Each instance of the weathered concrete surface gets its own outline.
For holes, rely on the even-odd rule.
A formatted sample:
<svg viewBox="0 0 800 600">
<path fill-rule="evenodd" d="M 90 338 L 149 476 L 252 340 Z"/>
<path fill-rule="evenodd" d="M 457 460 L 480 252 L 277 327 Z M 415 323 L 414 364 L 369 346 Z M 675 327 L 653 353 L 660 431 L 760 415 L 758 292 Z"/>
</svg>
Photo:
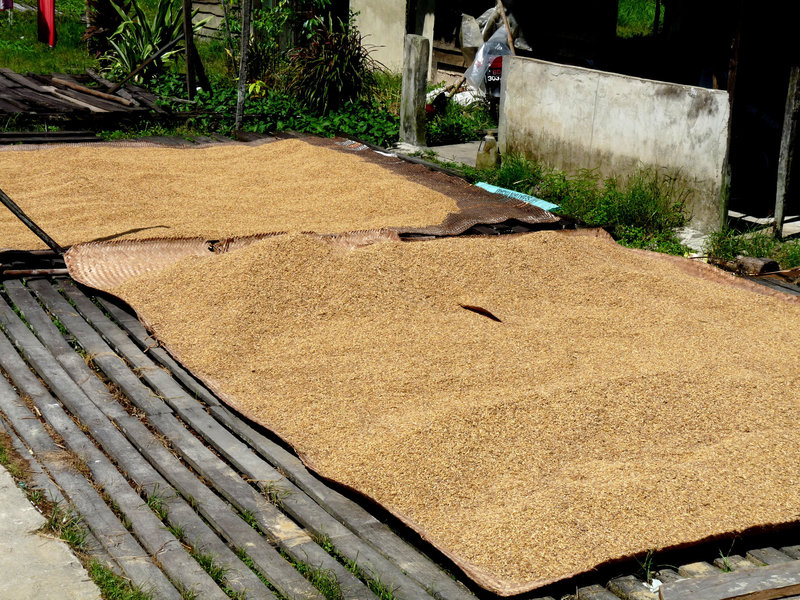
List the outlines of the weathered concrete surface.
<svg viewBox="0 0 800 600">
<path fill-rule="evenodd" d="M 44 519 L 28 500 L 4 467 L 0 466 L 0 599 L 5 600 L 100 600 L 99 590 L 90 579 L 86 571 L 64 542 L 34 533 L 44 523 Z"/>
<path fill-rule="evenodd" d="M 728 136 L 730 113 L 727 92 L 660 82 L 518 57 L 507 57 L 504 62 L 499 130 L 499 142 L 502 154 L 519 153 L 572 173 L 584 168 L 597 169 L 604 175 L 623 175 L 643 166 L 654 166 L 679 175 L 694 192 L 687 202 L 693 228 L 708 232 L 722 225 L 725 206 Z"/>
<path fill-rule="evenodd" d="M 400 129 L 399 136 L 401 141 L 417 146 L 426 146 L 426 89 L 430 43 L 427 38 L 417 35 L 405 35 L 404 62 L 402 72 L 402 93 L 400 111 Z"/>
<path fill-rule="evenodd" d="M 364 37 L 364 42 L 368 47 L 373 45 L 372 56 L 381 63 L 390 71 L 400 73 L 403 67 L 404 37 L 407 33 L 422 35 L 431 41 L 433 37 L 435 0 L 350 0 L 350 10 L 356 13 L 356 23 L 359 30 Z M 431 73 L 432 43 L 428 57 L 428 73 Z M 406 18 L 410 12 L 411 18 Z"/>
<path fill-rule="evenodd" d="M 365 44 L 375 46 L 372 56 L 379 61 L 391 71 L 400 72 L 403 64 L 403 53 L 404 37 L 406 33 L 406 8 L 407 4 L 406 0 L 387 2 L 383 0 L 350 0 L 350 10 L 357 13 L 356 23 L 360 32 L 364 37 Z"/>
</svg>

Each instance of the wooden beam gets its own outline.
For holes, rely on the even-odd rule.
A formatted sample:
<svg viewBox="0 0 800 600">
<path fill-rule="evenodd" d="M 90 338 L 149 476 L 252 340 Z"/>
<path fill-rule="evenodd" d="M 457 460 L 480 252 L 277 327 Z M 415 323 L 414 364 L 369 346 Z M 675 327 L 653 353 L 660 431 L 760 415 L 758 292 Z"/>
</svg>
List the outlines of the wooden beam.
<svg viewBox="0 0 800 600">
<path fill-rule="evenodd" d="M 779 156 L 775 211 L 775 219 L 774 230 L 776 237 L 782 238 L 785 212 L 785 198 L 790 186 L 791 173 L 797 134 L 797 119 L 800 108 L 800 66 L 792 66 L 790 73 L 789 82 L 786 100 L 782 137 Z"/>
<path fill-rule="evenodd" d="M 659 591 L 660 600 L 775 600 L 800 594 L 800 561 L 791 561 L 787 563 L 765 567 L 758 567 L 712 576 L 687 579 L 663 585 Z"/>
</svg>

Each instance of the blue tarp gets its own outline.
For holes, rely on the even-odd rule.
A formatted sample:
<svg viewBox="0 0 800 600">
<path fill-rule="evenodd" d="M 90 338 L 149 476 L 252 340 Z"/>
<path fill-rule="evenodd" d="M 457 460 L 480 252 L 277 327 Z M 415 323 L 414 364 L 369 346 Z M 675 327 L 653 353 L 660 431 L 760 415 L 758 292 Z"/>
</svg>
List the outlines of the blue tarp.
<svg viewBox="0 0 800 600">
<path fill-rule="evenodd" d="M 512 190 L 495 186 L 486 182 L 478 182 L 475 185 L 491 193 L 498 194 L 517 199 L 551 212 L 557 211 L 560 207 L 557 205 L 542 199 L 536 197 Z"/>
</svg>

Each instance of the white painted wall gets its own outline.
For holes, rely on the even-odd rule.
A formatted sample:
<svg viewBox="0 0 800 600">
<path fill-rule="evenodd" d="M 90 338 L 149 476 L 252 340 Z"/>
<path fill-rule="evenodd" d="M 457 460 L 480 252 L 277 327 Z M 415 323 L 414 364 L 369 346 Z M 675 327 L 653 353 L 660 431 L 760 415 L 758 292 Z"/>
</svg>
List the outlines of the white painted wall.
<svg viewBox="0 0 800 600">
<path fill-rule="evenodd" d="M 597 169 L 604 175 L 625 175 L 640 166 L 653 166 L 676 172 L 695 192 L 687 204 L 692 216 L 691 226 L 706 231 L 718 228 L 722 223 L 726 182 L 730 113 L 727 92 L 654 81 L 520 57 L 506 57 L 504 62 L 499 132 L 499 144 L 502 154 L 518 153 L 571 172 L 584 168 Z"/>
</svg>

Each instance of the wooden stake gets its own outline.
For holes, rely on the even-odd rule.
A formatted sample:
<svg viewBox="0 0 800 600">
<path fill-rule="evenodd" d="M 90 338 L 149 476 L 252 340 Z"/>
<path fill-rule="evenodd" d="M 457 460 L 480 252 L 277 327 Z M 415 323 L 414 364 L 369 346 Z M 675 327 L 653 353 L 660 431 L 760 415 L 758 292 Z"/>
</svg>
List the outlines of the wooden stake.
<svg viewBox="0 0 800 600">
<path fill-rule="evenodd" d="M 235 119 L 235 130 L 240 132 L 242 124 L 247 82 L 247 62 L 249 49 L 250 26 L 252 5 L 251 0 L 242 0 L 241 8 L 242 12 L 241 43 L 239 73 L 239 79 L 237 87 L 237 101 Z"/>
<path fill-rule="evenodd" d="M 785 212 L 785 197 L 790 185 L 791 172 L 797 135 L 797 119 L 800 108 L 800 67 L 792 66 L 790 74 L 786 102 L 782 137 L 779 156 L 775 211 L 774 233 L 777 238 L 782 238 Z"/>
<path fill-rule="evenodd" d="M 195 58 L 192 19 L 191 15 L 192 9 L 192 0 L 183 0 L 182 4 L 183 16 L 183 26 L 185 42 L 186 81 L 188 99 L 193 100 L 195 93 L 195 73 L 194 62 Z"/>
<path fill-rule="evenodd" d="M 65 250 L 31 220 L 14 201 L 0 189 L 0 203 L 4 204 L 12 213 L 16 216 L 51 249 L 58 254 L 63 255 Z"/>
<path fill-rule="evenodd" d="M 497 6 L 501 16 L 507 32 L 507 38 L 510 49 L 511 55 L 516 55 L 516 53 L 509 23 L 502 1 L 503 0 L 497 0 Z"/>
</svg>

